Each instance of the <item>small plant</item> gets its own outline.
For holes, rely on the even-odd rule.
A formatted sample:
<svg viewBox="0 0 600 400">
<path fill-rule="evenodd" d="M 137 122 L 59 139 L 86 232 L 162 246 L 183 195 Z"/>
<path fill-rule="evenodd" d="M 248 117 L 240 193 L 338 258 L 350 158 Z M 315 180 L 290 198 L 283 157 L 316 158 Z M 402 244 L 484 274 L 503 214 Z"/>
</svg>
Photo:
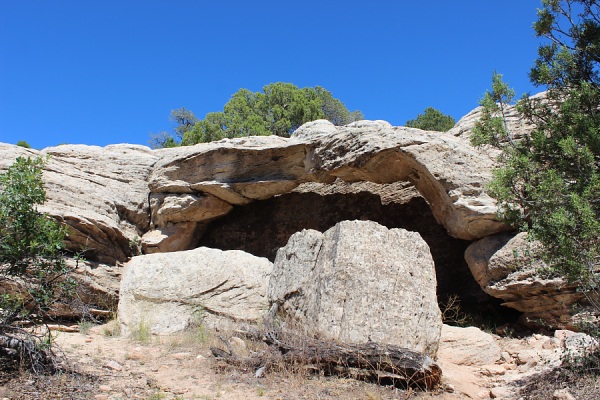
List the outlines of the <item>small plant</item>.
<svg viewBox="0 0 600 400">
<path fill-rule="evenodd" d="M 112 337 L 116 337 L 121 335 L 121 331 L 120 326 L 117 321 L 117 320 L 113 319 L 106 323 L 102 331 L 104 335 L 105 336 Z"/>
<path fill-rule="evenodd" d="M 129 241 L 129 246 L 132 251 L 134 255 L 140 255 L 142 254 L 141 239 L 138 235 L 136 235 L 131 239 Z"/>
<path fill-rule="evenodd" d="M 208 337 L 205 325 L 204 320 L 206 316 L 206 312 L 202 306 L 200 306 L 194 311 L 193 316 L 193 322 L 191 323 L 191 327 L 196 329 L 197 337 L 201 343 L 205 343 L 207 341 Z"/>
<path fill-rule="evenodd" d="M 459 296 L 455 294 L 451 294 L 444 303 L 443 301 L 440 305 L 442 316 L 443 323 L 450 325 L 462 327 L 468 326 L 471 319 L 462 309 Z"/>
<path fill-rule="evenodd" d="M 31 148 L 30 144 L 27 141 L 21 140 L 16 143 L 16 146 L 19 146 L 25 148 Z"/>
<path fill-rule="evenodd" d="M 79 332 L 84 335 L 86 335 L 89 333 L 90 329 L 97 325 L 94 322 L 86 320 L 83 320 L 78 323 Z"/>
<path fill-rule="evenodd" d="M 147 400 L 161 400 L 167 398 L 167 394 L 161 391 L 155 391 L 157 392 L 153 393 L 147 397 Z"/>
<path fill-rule="evenodd" d="M 69 276 L 72 270 L 66 263 L 64 258 L 65 248 L 64 242 L 67 232 L 67 228 L 54 219 L 38 211 L 38 206 L 45 203 L 46 197 L 42 176 L 45 160 L 41 158 L 32 159 L 19 157 L 0 177 L 0 281 L 2 285 L 0 300 L 0 366 L 16 365 L 37 373 L 57 370 L 54 354 L 49 350 L 52 338 L 51 333 L 44 323 L 44 319 L 50 315 L 57 302 L 72 295 L 75 283 Z M 40 329 L 34 331 L 22 329 L 18 324 L 23 321 L 28 321 Z"/>
<path fill-rule="evenodd" d="M 132 332 L 131 337 L 135 340 L 144 343 L 148 343 L 151 339 L 151 332 L 150 325 L 143 316 L 138 322 L 136 329 Z"/>
</svg>

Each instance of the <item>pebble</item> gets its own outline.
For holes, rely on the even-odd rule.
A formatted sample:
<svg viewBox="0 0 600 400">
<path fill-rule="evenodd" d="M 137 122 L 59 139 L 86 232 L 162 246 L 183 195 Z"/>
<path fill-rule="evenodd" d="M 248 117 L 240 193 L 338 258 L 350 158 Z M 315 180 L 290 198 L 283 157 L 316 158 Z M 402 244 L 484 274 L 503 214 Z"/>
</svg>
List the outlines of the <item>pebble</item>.
<svg viewBox="0 0 600 400">
<path fill-rule="evenodd" d="M 490 390 L 490 398 L 504 399 L 509 398 L 510 392 L 506 387 L 495 387 Z"/>
<path fill-rule="evenodd" d="M 230 339 L 230 342 L 233 346 L 238 348 L 239 349 L 246 349 L 246 344 L 244 340 L 238 337 L 235 336 Z"/>
<path fill-rule="evenodd" d="M 113 360 L 109 360 L 105 365 L 105 367 L 116 371 L 120 371 L 123 369 L 122 365 L 117 362 Z"/>
<path fill-rule="evenodd" d="M 513 362 L 509 362 L 511 363 L 506 363 L 502 364 L 505 370 L 513 370 L 517 368 L 517 364 Z"/>
<path fill-rule="evenodd" d="M 259 378 L 263 377 L 265 368 L 263 365 L 262 367 L 258 368 L 255 373 L 255 377 L 258 378 Z"/>
<path fill-rule="evenodd" d="M 543 343 L 542 348 L 547 350 L 556 349 L 560 347 L 560 340 L 556 338 L 550 338 L 550 339 Z"/>
<path fill-rule="evenodd" d="M 98 387 L 100 391 L 107 392 L 109 392 L 113 389 L 110 386 L 106 385 L 101 385 Z"/>
<path fill-rule="evenodd" d="M 540 358 L 536 351 L 532 350 L 525 350 L 520 352 L 519 352 L 517 356 L 517 363 L 520 365 L 527 364 L 533 361 L 539 361 Z"/>
<path fill-rule="evenodd" d="M 170 356 L 175 359 L 180 360 L 188 358 L 192 356 L 192 353 L 188 352 L 182 352 L 178 353 L 175 353 Z"/>
<path fill-rule="evenodd" d="M 501 357 L 504 361 L 508 362 L 512 362 L 513 360 L 513 359 L 508 352 L 504 351 L 501 353 Z"/>
<path fill-rule="evenodd" d="M 567 390 L 569 389 L 562 389 L 558 390 L 555 390 L 553 394 L 553 400 L 576 400 L 574 396 Z"/>
<path fill-rule="evenodd" d="M 502 365 L 488 365 L 487 367 L 486 365 L 482 371 L 482 374 L 487 376 L 500 375 L 504 375 L 506 371 L 505 367 Z"/>
</svg>

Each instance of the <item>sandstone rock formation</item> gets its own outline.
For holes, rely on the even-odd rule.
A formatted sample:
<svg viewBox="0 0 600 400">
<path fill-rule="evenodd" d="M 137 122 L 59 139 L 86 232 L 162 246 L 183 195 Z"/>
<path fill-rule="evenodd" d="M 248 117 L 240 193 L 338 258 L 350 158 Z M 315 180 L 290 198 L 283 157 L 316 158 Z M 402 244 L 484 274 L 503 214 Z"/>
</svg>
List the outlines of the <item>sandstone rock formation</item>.
<svg viewBox="0 0 600 400">
<path fill-rule="evenodd" d="M 118 312 L 118 319 L 123 333 L 128 334 L 144 325 L 154 334 L 166 334 L 182 330 L 193 323 L 204 323 L 213 324 L 223 321 L 258 321 L 267 310 L 266 288 L 273 264 L 266 259 L 257 257 L 240 251 L 224 251 L 206 248 L 198 248 L 193 250 L 170 253 L 152 254 L 134 257 L 125 265 L 121 282 Z"/>
<path fill-rule="evenodd" d="M 392 344 L 435 357 L 442 323 L 440 311 L 436 299 L 436 283 L 434 266 L 427 245 L 418 234 L 400 229 L 388 229 L 370 221 L 343 221 L 324 233 L 311 230 L 305 230 L 292 236 L 287 245 L 278 252 L 268 289 L 268 300 L 279 305 L 281 310 L 293 319 L 299 321 L 301 327 L 311 333 L 319 333 L 330 338 L 352 343 L 363 343 L 369 341 Z"/>
<path fill-rule="evenodd" d="M 116 265 L 141 252 L 148 254 L 193 249 L 200 244 L 223 247 L 212 237 L 203 238 L 205 232 L 215 233 L 220 220 L 245 205 L 283 196 L 287 198 L 309 193 L 324 197 L 335 194 L 374 199 L 379 196 L 379 203 L 364 211 L 335 213 L 331 218 L 315 215 L 309 210 L 297 214 L 306 221 L 295 223 L 279 222 L 275 236 L 264 235 L 260 243 L 264 255 L 271 257 L 297 228 L 312 227 L 324 230 L 340 220 L 350 218 L 373 219 L 375 207 L 390 226 L 420 230 L 430 243 L 445 235 L 444 229 L 458 239 L 441 241 L 433 252 L 442 278 L 455 277 L 458 281 L 443 279 L 442 290 L 460 291 L 470 300 L 480 296 L 470 278 L 464 279 L 467 268 L 453 253 L 460 253 L 469 240 L 504 230 L 505 226 L 496 220 L 494 203 L 483 189 L 490 176 L 489 169 L 494 163 L 487 154 L 469 146 L 466 140 L 449 135 L 391 126 L 383 121 L 364 121 L 345 127 L 335 127 L 325 120 L 304 125 L 292 138 L 268 137 L 241 138 L 182 148 L 151 150 L 143 146 L 117 145 L 102 148 L 91 146 L 60 146 L 39 151 L 0 144 L 0 169 L 9 165 L 18 155 L 51 155 L 44 175 L 49 199 L 42 209 L 71 227 L 67 246 L 73 251 L 83 251 L 90 261 Z M 383 217 L 389 211 L 381 208 L 386 205 L 408 205 L 403 212 L 393 211 L 396 221 Z M 416 215 L 425 215 L 432 221 L 425 224 L 416 221 Z M 242 241 L 250 234 L 248 230 L 237 235 Z M 327 207 L 334 209 L 337 199 Z"/>
<path fill-rule="evenodd" d="M 410 181 L 430 205 L 436 218 L 454 237 L 471 240 L 506 230 L 506 226 L 497 221 L 495 214 L 495 201 L 485 193 L 484 186 L 491 178 L 491 171 L 495 160 L 483 151 L 474 148 L 464 139 L 441 133 L 422 131 L 414 128 L 394 127 L 384 121 L 359 121 L 344 127 L 335 127 L 327 121 L 321 120 L 302 125 L 294 134 L 295 138 L 311 143 L 312 150 L 308 155 L 308 171 L 324 173 L 348 181 L 367 181 L 379 183 L 390 183 L 398 181 Z"/>
<path fill-rule="evenodd" d="M 436 219 L 454 237 L 469 240 L 477 239 L 507 229 L 495 217 L 495 202 L 482 190 L 491 176 L 490 171 L 493 161 L 486 153 L 473 148 L 464 139 L 440 133 L 426 132 L 411 128 L 393 127 L 382 121 L 364 121 L 338 128 L 325 121 L 315 121 L 298 129 L 293 138 L 267 137 L 240 138 L 187 147 L 153 151 L 143 146 L 117 145 L 104 147 L 64 145 L 37 151 L 4 144 L 0 145 L 1 169 L 11 163 L 19 155 L 51 155 L 44 175 L 49 199 L 43 210 L 70 225 L 69 247 L 74 250 L 84 250 L 90 259 L 110 263 L 123 262 L 136 253 L 139 246 L 150 251 L 175 251 L 193 248 L 200 237 L 190 237 L 189 232 L 202 232 L 206 224 L 230 212 L 233 207 L 287 193 L 308 182 L 331 184 L 338 178 L 345 181 L 364 181 L 380 184 L 410 183 L 429 204 Z"/>
<path fill-rule="evenodd" d="M 503 305 L 523 312 L 522 321 L 531 326 L 544 326 L 552 328 L 573 328 L 572 312 L 575 305 L 585 300 L 584 294 L 578 291 L 575 285 L 569 284 L 561 277 L 546 277 L 540 272 L 545 266 L 536 254 L 539 248 L 538 244 L 529 242 L 525 233 L 521 233 L 515 236 L 509 235 L 499 235 L 487 237 L 471 244 L 465 253 L 465 257 L 473 275 L 485 292 L 504 301 Z"/>
<path fill-rule="evenodd" d="M 465 311 L 480 313 L 498 309 L 499 300 L 484 293 L 472 276 L 464 258 L 464 252 L 471 242 L 450 237 L 445 228 L 437 223 L 428 204 L 409 183 L 377 184 L 364 182 L 348 183 L 337 181 L 332 184 L 307 183 L 301 185 L 292 192 L 243 206 L 237 206 L 227 215 L 213 222 L 201 233 L 198 245 L 226 250 L 237 249 L 274 261 L 278 249 L 285 246 L 291 236 L 305 228 L 324 232 L 343 220 L 370 220 L 389 228 L 400 228 L 419 233 L 429 246 L 436 268 L 436 276 L 438 284 L 438 298 L 443 302 L 450 296 L 458 294 Z"/>
<path fill-rule="evenodd" d="M 440 347 L 438 354 L 439 357 L 459 365 L 480 366 L 494 364 L 501 356 L 501 349 L 491 335 L 482 331 L 475 327 L 459 327 L 443 325 L 441 333 Z"/>
<path fill-rule="evenodd" d="M 511 105 L 506 105 L 504 113 L 506 120 L 508 131 L 512 138 L 513 139 L 519 139 L 530 134 L 534 127 L 530 122 L 523 118 L 521 114 L 517 112 L 515 106 Z M 466 138 L 470 138 L 472 132 L 476 122 L 481 118 L 482 107 L 477 107 L 459 120 L 452 129 L 450 129 L 447 133 L 454 136 Z M 546 98 L 546 92 L 542 92 L 530 97 L 534 101 L 544 101 Z"/>
<path fill-rule="evenodd" d="M 102 148 L 96 146 L 66 145 L 49 148 L 39 151 L 0 143 L 0 170 L 8 167 L 18 156 L 43 157 L 50 156 L 43 174 L 48 200 L 40 209 L 67 224 L 70 228 L 67 244 L 68 248 L 74 251 L 84 251 L 87 257 L 96 261 L 112 264 L 125 261 L 135 253 L 134 241 L 139 232 L 148 228 L 150 221 L 148 209 L 148 195 L 147 180 L 151 167 L 158 158 L 158 154 L 143 146 L 131 145 L 113 145 Z"/>
</svg>

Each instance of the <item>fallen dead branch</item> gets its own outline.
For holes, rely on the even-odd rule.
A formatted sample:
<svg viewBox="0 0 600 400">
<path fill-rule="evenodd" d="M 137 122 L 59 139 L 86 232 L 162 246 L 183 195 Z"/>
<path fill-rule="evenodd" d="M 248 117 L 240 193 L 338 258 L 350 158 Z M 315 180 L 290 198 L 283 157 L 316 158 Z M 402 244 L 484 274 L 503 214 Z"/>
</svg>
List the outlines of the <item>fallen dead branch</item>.
<svg viewBox="0 0 600 400">
<path fill-rule="evenodd" d="M 45 373 L 51 373 L 56 371 L 58 367 L 53 353 L 48 349 L 41 345 L 39 338 L 31 334 L 25 335 L 10 335 L 0 334 L 0 358 L 7 367 L 10 362 L 14 362 L 16 367 L 24 367 L 36 374 Z"/>
<path fill-rule="evenodd" d="M 348 344 L 287 333 L 273 332 L 266 333 L 251 329 L 241 332 L 247 337 L 260 340 L 269 346 L 268 350 L 242 357 L 235 352 L 228 339 L 221 337 L 228 350 L 211 346 L 212 355 L 230 364 L 258 369 L 263 368 L 269 370 L 280 364 L 286 365 L 303 366 L 317 373 L 350 377 L 357 379 L 402 387 L 416 388 L 426 390 L 435 389 L 441 382 L 441 369 L 430 357 L 401 347 L 371 342 L 360 344 Z"/>
</svg>

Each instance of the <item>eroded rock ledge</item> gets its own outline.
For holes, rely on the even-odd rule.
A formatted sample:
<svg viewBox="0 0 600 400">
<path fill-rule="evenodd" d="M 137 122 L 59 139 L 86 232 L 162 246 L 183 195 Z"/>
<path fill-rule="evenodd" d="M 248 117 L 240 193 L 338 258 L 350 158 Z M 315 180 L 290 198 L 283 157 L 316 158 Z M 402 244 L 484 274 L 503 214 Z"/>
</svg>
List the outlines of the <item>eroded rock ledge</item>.
<svg viewBox="0 0 600 400">
<path fill-rule="evenodd" d="M 309 182 L 329 184 L 337 179 L 349 182 L 363 181 L 381 184 L 404 182 L 414 186 L 429 205 L 435 218 L 455 238 L 474 240 L 508 229 L 495 218 L 495 202 L 483 190 L 491 176 L 493 157 L 483 151 L 471 147 L 466 139 L 449 134 L 429 132 L 403 127 L 394 127 L 383 121 L 360 121 L 344 127 L 337 127 L 324 120 L 305 124 L 291 138 L 271 137 L 240 138 L 181 148 L 152 150 L 143 146 L 113 145 L 105 147 L 64 145 L 37 151 L 0 143 L 0 168 L 6 168 L 18 156 L 51 155 L 44 173 L 49 200 L 42 210 L 70 225 L 69 247 L 73 250 L 85 250 L 89 258 L 112 264 L 125 261 L 139 252 L 141 244 L 147 253 L 190 249 L 206 224 L 230 212 L 233 207 L 291 192 L 300 185 Z"/>
</svg>

